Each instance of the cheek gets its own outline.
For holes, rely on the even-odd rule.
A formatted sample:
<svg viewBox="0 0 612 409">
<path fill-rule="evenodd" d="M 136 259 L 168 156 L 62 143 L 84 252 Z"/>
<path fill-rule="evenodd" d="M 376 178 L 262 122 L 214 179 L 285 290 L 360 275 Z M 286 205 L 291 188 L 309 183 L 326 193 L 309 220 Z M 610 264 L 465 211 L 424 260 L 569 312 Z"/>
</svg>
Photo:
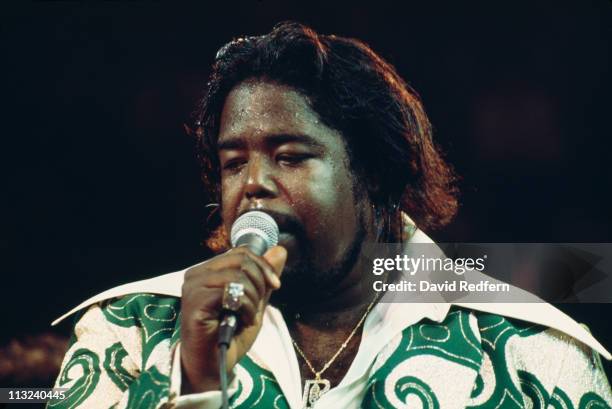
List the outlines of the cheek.
<svg viewBox="0 0 612 409">
<path fill-rule="evenodd" d="M 343 167 L 327 165 L 313 170 L 307 178 L 301 178 L 295 181 L 299 194 L 295 196 L 295 205 L 301 209 L 304 222 L 308 224 L 311 235 L 318 239 L 321 233 L 333 240 L 341 240 L 342 237 L 351 236 L 355 228 L 355 205 L 352 190 L 352 181 L 347 170 Z"/>
<path fill-rule="evenodd" d="M 221 204 L 222 216 L 223 220 L 233 220 L 236 211 L 237 211 L 240 201 L 240 185 L 237 181 L 230 177 L 231 178 L 223 178 L 221 182 Z"/>
</svg>

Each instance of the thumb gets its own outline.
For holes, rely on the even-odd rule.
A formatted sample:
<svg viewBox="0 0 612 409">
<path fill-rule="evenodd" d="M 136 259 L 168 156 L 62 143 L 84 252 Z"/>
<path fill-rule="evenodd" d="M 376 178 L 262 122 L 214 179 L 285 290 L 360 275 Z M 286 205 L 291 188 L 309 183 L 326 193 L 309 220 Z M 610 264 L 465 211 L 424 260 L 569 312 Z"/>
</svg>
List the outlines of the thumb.
<svg viewBox="0 0 612 409">
<path fill-rule="evenodd" d="M 280 277 L 284 268 L 287 258 L 287 251 L 284 247 L 280 246 L 274 246 L 267 251 L 262 257 L 271 264 L 275 271 L 278 277 Z"/>
</svg>

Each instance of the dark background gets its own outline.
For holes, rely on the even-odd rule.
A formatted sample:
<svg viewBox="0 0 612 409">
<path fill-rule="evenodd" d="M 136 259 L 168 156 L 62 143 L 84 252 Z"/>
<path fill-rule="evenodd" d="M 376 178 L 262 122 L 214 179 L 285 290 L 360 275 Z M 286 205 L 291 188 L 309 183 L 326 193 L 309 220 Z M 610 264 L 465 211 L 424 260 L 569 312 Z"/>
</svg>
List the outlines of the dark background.
<svg viewBox="0 0 612 409">
<path fill-rule="evenodd" d="M 281 1 L 266 0 L 242 2 L 226 1 L 216 5 L 173 5 L 166 3 L 3 3 L 0 7 L 0 49 L 2 190 L 0 208 L 0 281 L 4 310 L 0 344 L 50 330 L 48 322 L 90 296 L 118 284 L 184 268 L 208 257 L 202 246 L 205 204 L 192 142 L 182 129 L 202 89 L 217 48 L 236 36 L 267 33 L 276 22 L 290 18 L 312 25 L 317 31 L 361 38 L 396 66 L 403 77 L 420 93 L 435 130 L 435 138 L 462 177 L 461 209 L 455 221 L 444 230 L 430 233 L 435 240 L 455 242 L 612 242 L 610 210 L 611 92 L 612 4 L 608 1 L 438 2 L 400 7 L 388 1 L 285 4 Z M 580 321 L 585 322 L 608 349 L 612 348 L 609 304 L 561 306 Z M 53 330 L 60 334 L 68 333 L 69 323 Z"/>
</svg>

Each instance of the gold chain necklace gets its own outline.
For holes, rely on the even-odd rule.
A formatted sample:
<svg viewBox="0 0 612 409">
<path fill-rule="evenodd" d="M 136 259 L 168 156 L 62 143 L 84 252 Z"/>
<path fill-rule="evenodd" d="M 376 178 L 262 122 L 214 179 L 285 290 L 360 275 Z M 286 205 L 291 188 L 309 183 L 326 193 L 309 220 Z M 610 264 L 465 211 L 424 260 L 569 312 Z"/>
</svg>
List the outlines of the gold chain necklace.
<svg viewBox="0 0 612 409">
<path fill-rule="evenodd" d="M 377 301 L 378 297 L 376 297 L 368 306 L 365 312 L 344 342 L 332 357 L 328 360 L 320 371 L 316 371 L 312 364 L 307 358 L 304 353 L 293 338 L 291 336 L 291 340 L 296 350 L 303 359 L 311 371 L 314 375 L 315 379 L 307 379 L 305 382 L 303 396 L 303 408 L 312 408 L 316 401 L 331 388 L 330 380 L 320 377 L 332 364 L 340 354 L 347 346 L 350 341 L 364 322 L 367 316 Z"/>
</svg>

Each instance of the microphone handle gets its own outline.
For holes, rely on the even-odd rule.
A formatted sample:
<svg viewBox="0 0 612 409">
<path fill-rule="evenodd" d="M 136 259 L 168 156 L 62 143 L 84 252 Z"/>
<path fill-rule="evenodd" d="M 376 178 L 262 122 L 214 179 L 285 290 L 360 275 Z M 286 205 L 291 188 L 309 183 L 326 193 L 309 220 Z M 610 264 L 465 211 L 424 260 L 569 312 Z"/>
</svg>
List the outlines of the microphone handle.
<svg viewBox="0 0 612 409">
<path fill-rule="evenodd" d="M 222 315 L 222 320 L 220 324 L 218 343 L 219 346 L 224 345 L 229 346 L 234 333 L 238 324 L 237 314 L 233 311 L 223 310 Z M 236 247 L 242 246 L 246 246 L 255 254 L 259 256 L 263 255 L 267 251 L 268 243 L 259 234 L 253 233 L 245 233 L 236 242 Z"/>
<path fill-rule="evenodd" d="M 229 408 L 228 383 L 226 370 L 227 354 L 231 340 L 236 330 L 238 323 L 237 313 L 234 311 L 223 310 L 222 315 L 222 319 L 220 324 L 218 337 L 220 382 L 222 395 L 222 409 Z M 258 234 L 254 233 L 245 233 L 235 242 L 235 247 L 246 246 L 255 254 L 259 256 L 263 255 L 268 250 L 268 242 Z"/>
<path fill-rule="evenodd" d="M 238 320 L 235 311 L 230 311 L 224 310 L 222 320 L 219 327 L 218 340 L 218 346 L 222 346 L 229 347 L 230 343 L 233 336 L 237 327 Z"/>
<path fill-rule="evenodd" d="M 235 247 L 243 246 L 247 246 L 253 253 L 259 256 L 263 255 L 267 251 L 268 247 L 268 243 L 261 235 L 254 233 L 246 233 L 241 236 L 236 242 Z"/>
</svg>

